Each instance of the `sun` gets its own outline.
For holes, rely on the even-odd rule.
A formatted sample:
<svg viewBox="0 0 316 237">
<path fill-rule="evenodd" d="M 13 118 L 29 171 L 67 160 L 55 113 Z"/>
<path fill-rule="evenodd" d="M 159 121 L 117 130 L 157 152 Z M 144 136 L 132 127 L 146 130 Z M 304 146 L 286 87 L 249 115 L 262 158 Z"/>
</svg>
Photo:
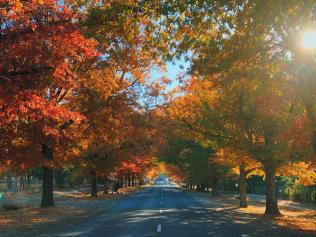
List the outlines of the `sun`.
<svg viewBox="0 0 316 237">
<path fill-rule="evenodd" d="M 311 31 L 309 32 L 305 32 L 302 37 L 302 46 L 307 49 L 316 49 L 316 31 Z"/>
</svg>

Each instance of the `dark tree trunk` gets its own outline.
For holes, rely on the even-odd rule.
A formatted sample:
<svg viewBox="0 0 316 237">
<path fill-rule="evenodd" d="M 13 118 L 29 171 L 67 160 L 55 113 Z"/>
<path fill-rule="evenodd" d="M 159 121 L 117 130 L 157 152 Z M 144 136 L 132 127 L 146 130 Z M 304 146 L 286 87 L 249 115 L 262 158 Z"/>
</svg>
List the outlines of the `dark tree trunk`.
<svg viewBox="0 0 316 237">
<path fill-rule="evenodd" d="M 134 188 L 135 184 L 135 177 L 133 173 L 132 178 L 132 185 Z"/>
<path fill-rule="evenodd" d="M 42 195 L 41 206 L 42 208 L 55 206 L 54 205 L 53 188 L 53 167 L 48 165 L 43 165 L 42 168 Z M 46 144 L 42 144 L 42 153 L 44 157 L 45 160 L 51 162 L 53 161 L 53 149 L 47 145 Z"/>
<path fill-rule="evenodd" d="M 96 172 L 95 170 L 91 170 L 91 197 L 97 197 L 97 179 Z"/>
<path fill-rule="evenodd" d="M 128 175 L 128 187 L 131 187 L 131 177 L 132 176 Z"/>
<path fill-rule="evenodd" d="M 200 191 L 201 187 L 200 189 L 200 184 L 197 184 L 196 187 L 196 191 Z"/>
<path fill-rule="evenodd" d="M 25 180 L 24 176 L 20 176 L 20 189 L 24 189 L 25 187 Z"/>
<path fill-rule="evenodd" d="M 108 179 L 106 174 L 104 181 L 104 194 L 108 194 Z"/>
<path fill-rule="evenodd" d="M 215 174 L 212 181 L 212 196 L 219 196 L 219 183 L 218 174 Z"/>
<path fill-rule="evenodd" d="M 142 177 L 139 178 L 139 184 L 138 182 L 139 186 L 144 185 L 144 181 Z"/>
<path fill-rule="evenodd" d="M 128 178 L 126 174 L 125 176 L 125 182 L 124 187 L 128 187 Z"/>
<path fill-rule="evenodd" d="M 26 175 L 27 183 L 27 187 L 29 187 L 31 183 L 31 176 L 29 172 L 27 172 Z"/>
<path fill-rule="evenodd" d="M 266 207 L 265 214 L 270 215 L 276 215 L 274 216 L 281 215 L 281 214 L 278 207 L 276 189 L 276 185 L 275 168 L 273 167 L 265 167 L 266 181 Z"/>
<path fill-rule="evenodd" d="M 204 192 L 205 192 L 206 188 L 205 184 L 201 184 L 201 191 Z"/>
<path fill-rule="evenodd" d="M 239 167 L 240 171 L 239 183 L 240 193 L 240 207 L 246 208 L 247 207 L 246 192 L 246 184 L 247 186 L 246 179 L 246 173 L 245 169 L 242 165 Z"/>
</svg>

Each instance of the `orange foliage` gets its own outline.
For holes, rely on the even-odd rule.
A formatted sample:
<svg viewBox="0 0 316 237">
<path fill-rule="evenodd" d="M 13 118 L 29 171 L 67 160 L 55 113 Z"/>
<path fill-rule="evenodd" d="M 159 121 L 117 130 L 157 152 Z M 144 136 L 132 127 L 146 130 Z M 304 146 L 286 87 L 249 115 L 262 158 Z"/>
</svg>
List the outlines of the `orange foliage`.
<svg viewBox="0 0 316 237">
<path fill-rule="evenodd" d="M 0 51 L 3 52 L 0 57 L 0 109 L 1 143 L 5 146 L 1 146 L 2 159 L 12 160 L 11 166 L 23 169 L 27 167 L 41 165 L 43 161 L 42 144 L 52 147 L 57 147 L 66 144 L 68 139 L 65 129 L 72 123 L 77 123 L 83 120 L 84 116 L 66 107 L 64 97 L 76 88 L 76 80 L 75 67 L 82 65 L 87 59 L 91 59 L 99 55 L 96 50 L 96 41 L 86 38 L 78 25 L 78 16 L 70 9 L 56 0 L 34 1 L 13 1 L 1 0 L 0 18 L 2 19 L 1 40 Z"/>
</svg>

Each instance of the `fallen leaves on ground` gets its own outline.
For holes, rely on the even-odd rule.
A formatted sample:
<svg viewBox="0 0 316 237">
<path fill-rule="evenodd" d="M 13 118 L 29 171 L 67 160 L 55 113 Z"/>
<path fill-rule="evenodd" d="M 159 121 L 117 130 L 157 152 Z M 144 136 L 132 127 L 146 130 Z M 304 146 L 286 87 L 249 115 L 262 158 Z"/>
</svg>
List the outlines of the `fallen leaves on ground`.
<svg viewBox="0 0 316 237">
<path fill-rule="evenodd" d="M 85 216 L 87 215 L 87 211 L 85 209 L 77 207 L 72 207 L 56 206 L 58 207 L 47 208 L 31 207 L 18 210 L 14 211 L 0 211 L 0 230 L 6 228 L 15 228 L 19 227 L 24 228 L 30 228 L 36 225 L 46 223 L 57 223 L 63 221 Z"/>
<path fill-rule="evenodd" d="M 313 232 L 316 232 L 316 207 L 307 204 L 295 203 L 291 201 L 283 200 L 279 200 L 279 206 L 282 216 L 277 217 L 263 216 L 265 209 L 265 203 L 259 201 L 249 200 L 247 208 L 237 208 L 235 211 L 242 213 L 259 216 L 263 222 L 270 221 L 272 225 L 276 225 L 287 229 Z M 223 204 L 238 206 L 240 201 L 231 195 L 223 195 L 218 197 L 212 197 L 212 200 Z"/>
</svg>

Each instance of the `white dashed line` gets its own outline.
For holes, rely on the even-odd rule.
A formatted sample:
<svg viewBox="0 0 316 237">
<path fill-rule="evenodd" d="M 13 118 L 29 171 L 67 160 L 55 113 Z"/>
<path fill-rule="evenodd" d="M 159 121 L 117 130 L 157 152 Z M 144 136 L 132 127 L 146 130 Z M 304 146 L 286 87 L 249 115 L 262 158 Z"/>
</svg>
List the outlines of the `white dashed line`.
<svg viewBox="0 0 316 237">
<path fill-rule="evenodd" d="M 161 202 L 161 205 L 163 205 L 163 202 Z"/>
<path fill-rule="evenodd" d="M 158 224 L 157 228 L 157 232 L 161 232 L 161 224 Z"/>
</svg>

